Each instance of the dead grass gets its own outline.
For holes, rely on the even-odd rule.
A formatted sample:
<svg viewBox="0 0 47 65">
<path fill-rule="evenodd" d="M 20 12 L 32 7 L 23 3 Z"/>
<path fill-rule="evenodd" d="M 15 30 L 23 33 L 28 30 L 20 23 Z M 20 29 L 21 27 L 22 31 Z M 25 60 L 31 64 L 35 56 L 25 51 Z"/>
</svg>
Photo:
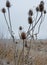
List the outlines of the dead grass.
<svg viewBox="0 0 47 65">
<path fill-rule="evenodd" d="M 30 64 L 35 65 L 47 65 L 47 50 L 46 52 L 47 48 L 47 41 L 45 44 L 43 40 L 42 42 L 44 43 L 42 43 L 39 41 L 34 41 L 32 42 L 31 43 L 31 47 L 29 55 L 29 65 L 32 65 Z M 14 64 L 14 52 L 15 53 L 14 49 L 15 49 L 13 44 L 8 45 L 7 43 L 6 48 L 4 44 L 0 43 L 0 59 L 3 59 L 1 60 L 6 59 L 7 59 L 7 62 L 8 60 L 11 64 L 13 61 L 13 64 L 12 65 Z M 19 48 L 18 51 L 18 57 L 17 61 L 18 59 L 18 64 L 16 65 L 22 65 L 22 51 L 23 53 L 22 48 Z M 26 56 L 27 54 L 27 48 L 23 49 L 26 51 L 24 52 L 25 56 L 24 61 L 25 59 L 25 65 L 28 65 L 26 64 L 27 62 Z M 29 41 L 28 44 L 29 46 Z M 7 64 L 6 63 L 6 65 L 7 65 Z"/>
</svg>

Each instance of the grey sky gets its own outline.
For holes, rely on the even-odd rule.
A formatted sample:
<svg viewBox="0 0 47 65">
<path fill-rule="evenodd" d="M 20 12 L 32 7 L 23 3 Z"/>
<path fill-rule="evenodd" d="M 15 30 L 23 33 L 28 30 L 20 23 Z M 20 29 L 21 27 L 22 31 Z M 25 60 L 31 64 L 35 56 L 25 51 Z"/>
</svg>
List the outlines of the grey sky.
<svg viewBox="0 0 47 65">
<path fill-rule="evenodd" d="M 23 26 L 23 27 L 25 30 L 26 31 L 28 27 L 28 13 L 29 9 L 30 9 L 34 10 L 34 14 L 35 14 L 35 7 L 39 4 L 41 0 L 9 0 L 11 3 L 12 7 L 10 8 L 11 14 L 11 18 L 13 30 L 15 34 L 16 37 L 18 37 L 18 31 L 19 33 L 18 29 L 20 25 Z M 3 33 L 6 38 L 6 36 L 9 37 L 10 36 L 7 28 L 3 14 L 1 12 L 2 7 L 5 7 L 6 0 L 0 0 L 0 33 Z M 38 36 L 38 38 L 45 39 L 47 38 L 47 13 L 44 21 L 42 25 L 41 26 L 40 32 Z M 47 0 L 43 0 L 45 3 L 45 8 L 47 11 Z M 7 16 L 7 11 L 6 14 Z M 6 9 L 7 9 L 7 8 L 6 7 Z M 7 17 L 8 19 L 8 16 Z"/>
</svg>

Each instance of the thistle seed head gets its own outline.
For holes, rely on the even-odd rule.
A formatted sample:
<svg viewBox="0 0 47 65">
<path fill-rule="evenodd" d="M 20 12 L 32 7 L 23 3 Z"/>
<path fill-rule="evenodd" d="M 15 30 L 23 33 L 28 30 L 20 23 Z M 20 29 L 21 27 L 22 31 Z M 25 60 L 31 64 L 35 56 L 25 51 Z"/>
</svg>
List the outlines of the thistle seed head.
<svg viewBox="0 0 47 65">
<path fill-rule="evenodd" d="M 22 30 L 22 26 L 21 27 L 20 25 L 19 30 Z"/>
<path fill-rule="evenodd" d="M 29 16 L 31 16 L 33 15 L 33 11 L 31 10 L 29 10 L 29 14 L 28 12 Z"/>
<path fill-rule="evenodd" d="M 39 7 L 36 7 L 36 11 L 38 12 L 39 11 Z"/>
<path fill-rule="evenodd" d="M 39 10 L 40 12 L 44 11 L 44 6 L 41 2 L 39 6 Z"/>
<path fill-rule="evenodd" d="M 9 1 L 6 2 L 6 7 L 10 8 L 9 7 L 11 6 Z"/>
<path fill-rule="evenodd" d="M 32 17 L 28 17 L 28 23 L 31 24 L 32 24 Z"/>
<path fill-rule="evenodd" d="M 26 34 L 27 33 L 23 32 L 21 34 L 21 39 L 24 39 L 22 40 L 26 39 Z"/>
<path fill-rule="evenodd" d="M 46 14 L 46 10 L 44 10 L 44 14 Z"/>
<path fill-rule="evenodd" d="M 6 11 L 6 9 L 4 8 L 2 8 L 2 13 L 5 13 Z"/>
<path fill-rule="evenodd" d="M 44 1 L 39 2 L 44 5 Z"/>
</svg>

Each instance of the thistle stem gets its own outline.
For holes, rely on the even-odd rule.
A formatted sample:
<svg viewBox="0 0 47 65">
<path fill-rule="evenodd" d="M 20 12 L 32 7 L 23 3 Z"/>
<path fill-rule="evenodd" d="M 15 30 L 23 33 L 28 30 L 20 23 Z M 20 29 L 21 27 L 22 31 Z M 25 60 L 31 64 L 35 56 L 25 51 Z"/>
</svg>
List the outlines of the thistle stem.
<svg viewBox="0 0 47 65">
<path fill-rule="evenodd" d="M 36 17 L 34 21 L 35 21 L 35 25 L 38 17 L 38 13 L 37 11 Z M 35 31 L 35 28 L 34 29 Z"/>
<path fill-rule="evenodd" d="M 29 30 L 29 32 L 33 29 L 34 29 L 37 24 L 42 16 L 41 14 L 39 18 L 33 27 Z M 28 32 L 27 31 L 27 33 L 28 33 Z M 27 36 L 28 38 L 28 35 Z"/>
<path fill-rule="evenodd" d="M 34 27 L 35 29 L 35 27 L 39 21 L 42 16 L 41 14 L 39 18 L 37 21 L 34 26 L 29 30 L 31 31 Z"/>
<path fill-rule="evenodd" d="M 38 35 L 40 30 L 41 25 L 44 20 L 45 16 L 44 14 L 44 17 L 41 18 L 41 21 L 38 28 Z"/>
<path fill-rule="evenodd" d="M 33 35 L 34 29 L 32 29 L 32 39 L 34 39 Z M 33 28 L 33 24 L 32 22 L 32 26 Z"/>
<path fill-rule="evenodd" d="M 8 15 L 9 17 L 10 29 L 12 35 L 12 27 L 11 23 L 10 12 L 8 7 Z"/>
<path fill-rule="evenodd" d="M 8 29 L 8 30 L 10 33 L 9 28 L 8 21 L 7 21 L 5 13 L 4 16 Z"/>
<path fill-rule="evenodd" d="M 27 33 L 27 37 L 30 33 L 29 32 L 31 25 L 30 23 Z"/>
<path fill-rule="evenodd" d="M 24 65 L 24 38 L 23 40 L 23 65 Z"/>
</svg>

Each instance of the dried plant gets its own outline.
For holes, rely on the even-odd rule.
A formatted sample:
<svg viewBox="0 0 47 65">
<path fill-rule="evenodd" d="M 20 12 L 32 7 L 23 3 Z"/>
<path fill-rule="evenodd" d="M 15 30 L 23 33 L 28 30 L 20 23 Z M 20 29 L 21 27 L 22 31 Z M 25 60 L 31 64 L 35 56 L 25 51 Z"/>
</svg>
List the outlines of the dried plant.
<svg viewBox="0 0 47 65">
<path fill-rule="evenodd" d="M 20 25 L 19 30 L 22 30 L 22 26 L 21 27 Z"/>
<path fill-rule="evenodd" d="M 11 5 L 9 1 L 10 0 L 7 0 L 6 3 L 7 10 L 4 8 L 2 8 L 2 12 L 4 16 L 8 29 L 9 32 L 12 38 L 14 43 L 15 43 L 15 50 L 14 57 L 15 65 L 22 65 L 26 64 L 24 62 L 25 59 L 23 58 L 25 57 L 24 54 L 24 48 L 26 47 L 28 49 L 27 52 L 27 65 L 29 65 L 28 60 L 29 62 L 29 55 L 31 47 L 31 40 L 32 40 L 36 39 L 33 37 L 35 36 L 37 40 L 37 35 L 39 34 L 41 25 L 44 20 L 45 14 L 46 14 L 46 10 L 44 8 L 44 2 L 42 0 L 39 5 L 39 6 L 36 7 L 36 12 L 37 14 L 35 20 L 33 20 L 33 15 L 34 15 L 32 10 L 30 9 L 28 13 L 29 17 L 28 18 L 28 22 L 29 26 L 27 32 L 23 32 L 22 29 L 23 29 L 21 25 L 19 28 L 19 30 L 22 31 L 19 36 L 20 38 L 21 40 L 22 38 L 23 43 L 23 47 L 21 52 L 19 56 L 16 58 L 17 54 L 18 56 L 17 47 L 17 42 L 15 40 L 14 34 L 12 33 L 14 33 L 12 29 L 11 19 L 10 15 L 10 11 Z M 39 26 L 36 28 L 38 28 L 38 32 L 36 33 L 34 33 L 35 29 L 35 27 L 36 27 L 39 22 Z M 6 14 L 5 14 L 8 9 L 8 12 L 9 24 L 6 17 Z M 30 39 L 30 41 L 29 48 L 27 42 L 25 42 L 26 38 L 27 40 Z M 21 62 L 22 60 L 22 63 L 21 64 L 18 62 Z M 40 16 L 38 16 L 39 14 L 40 11 Z M 22 59 L 21 61 L 19 60 Z M 17 59 L 18 57 L 18 61 Z M 34 24 L 34 22 L 35 22 L 35 23 Z M 22 57 L 22 58 L 21 59 L 21 57 Z M 9 63 L 8 62 L 8 64 L 9 64 Z"/>
</svg>

